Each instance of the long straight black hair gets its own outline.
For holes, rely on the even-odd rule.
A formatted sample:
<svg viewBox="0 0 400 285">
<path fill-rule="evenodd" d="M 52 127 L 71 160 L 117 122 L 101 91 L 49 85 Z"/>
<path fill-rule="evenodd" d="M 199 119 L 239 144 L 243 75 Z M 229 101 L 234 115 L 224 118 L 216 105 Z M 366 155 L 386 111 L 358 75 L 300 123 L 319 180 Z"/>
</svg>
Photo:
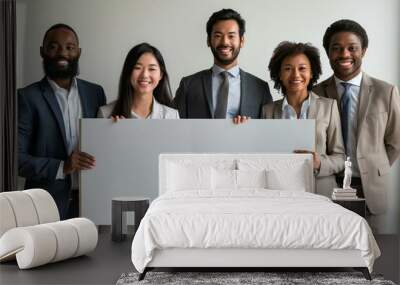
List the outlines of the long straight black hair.
<svg viewBox="0 0 400 285">
<path fill-rule="evenodd" d="M 126 118 L 131 118 L 131 109 L 133 104 L 134 98 L 133 94 L 134 90 L 131 84 L 131 75 L 134 67 L 140 57 L 145 53 L 151 53 L 156 59 L 160 67 L 162 77 L 155 89 L 154 88 L 153 94 L 154 98 L 161 104 L 171 107 L 172 103 L 172 94 L 170 86 L 169 79 L 164 60 L 159 50 L 153 46 L 147 43 L 142 43 L 133 47 L 129 52 L 126 57 L 122 70 L 119 83 L 118 98 L 112 112 L 112 116 L 123 116 Z"/>
</svg>

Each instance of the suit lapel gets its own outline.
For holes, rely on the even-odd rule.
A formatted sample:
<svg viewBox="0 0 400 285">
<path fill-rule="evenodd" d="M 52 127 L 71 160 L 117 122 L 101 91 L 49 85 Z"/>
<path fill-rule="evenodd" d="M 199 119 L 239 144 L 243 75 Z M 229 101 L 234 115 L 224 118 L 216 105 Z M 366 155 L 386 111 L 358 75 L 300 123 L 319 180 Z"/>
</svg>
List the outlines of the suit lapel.
<svg viewBox="0 0 400 285">
<path fill-rule="evenodd" d="M 154 97 L 153 99 L 153 106 L 151 118 L 154 119 L 158 119 L 163 118 L 162 110 L 163 111 L 161 104 L 158 103 Z"/>
<path fill-rule="evenodd" d="M 317 129 L 317 122 L 318 114 L 320 109 L 319 107 L 319 103 L 320 97 L 311 91 L 309 93 L 310 99 L 310 103 L 308 112 L 307 119 L 314 119 L 315 133 L 316 135 Z M 317 143 L 317 137 L 315 134 L 315 139 L 314 148 L 315 150 Z"/>
<path fill-rule="evenodd" d="M 278 119 L 282 119 L 282 110 L 283 100 L 285 99 L 281 99 L 277 101 L 276 101 L 272 104 L 274 104 L 273 117 L 271 118 Z"/>
<path fill-rule="evenodd" d="M 65 127 L 61 111 L 57 100 L 53 91 L 46 78 L 44 78 L 41 82 L 42 94 L 49 106 L 58 124 L 63 139 L 64 145 L 67 150 L 67 142 L 66 138 Z"/>
<path fill-rule="evenodd" d="M 87 118 L 88 116 L 88 104 L 89 104 L 88 100 L 88 96 L 84 96 L 84 94 L 87 94 L 86 87 L 82 82 L 81 80 L 77 79 L 77 84 L 79 96 L 81 102 L 82 112 L 82 118 Z"/>
<path fill-rule="evenodd" d="M 363 76 L 361 84 L 359 98 L 359 102 L 357 118 L 357 140 L 359 137 L 360 132 L 361 128 L 361 124 L 365 121 L 366 114 L 371 101 L 372 85 L 369 76 L 363 72 Z"/>
<path fill-rule="evenodd" d="M 336 83 L 333 75 L 330 79 L 329 77 L 326 87 L 326 94 L 328 98 L 336 99 L 340 107 L 340 105 L 339 103 L 341 98 L 341 94 L 339 95 L 337 91 Z"/>
<path fill-rule="evenodd" d="M 205 72 L 202 77 L 203 85 L 203 90 L 205 91 L 205 95 L 207 103 L 211 116 L 211 118 L 214 118 L 213 106 L 212 93 L 212 70 L 210 69 Z"/>
<path fill-rule="evenodd" d="M 309 92 L 310 99 L 310 103 L 309 107 L 308 114 L 307 118 L 310 119 L 315 119 L 317 118 L 318 108 L 316 105 L 318 104 L 319 97 L 312 92 Z"/>
<path fill-rule="evenodd" d="M 247 110 L 248 104 L 247 104 L 250 99 L 248 98 L 247 98 L 251 92 L 247 92 L 247 77 L 246 73 L 242 70 L 240 68 L 240 101 L 239 114 L 245 114 L 249 113 Z"/>
</svg>

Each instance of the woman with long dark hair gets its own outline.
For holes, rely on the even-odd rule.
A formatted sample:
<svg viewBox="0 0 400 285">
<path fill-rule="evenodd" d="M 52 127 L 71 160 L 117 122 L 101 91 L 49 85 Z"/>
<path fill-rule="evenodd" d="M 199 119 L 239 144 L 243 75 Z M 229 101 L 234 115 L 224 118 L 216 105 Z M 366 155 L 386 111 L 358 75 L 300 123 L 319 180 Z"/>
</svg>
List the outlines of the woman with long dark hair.
<svg viewBox="0 0 400 285">
<path fill-rule="evenodd" d="M 118 96 L 117 100 L 100 108 L 97 117 L 106 118 L 112 117 L 117 119 L 121 118 L 154 119 L 178 119 L 179 117 L 177 110 L 170 108 L 172 99 L 169 79 L 164 60 L 159 50 L 147 43 L 142 43 L 132 48 L 129 52 L 125 60 L 120 78 Z"/>
</svg>

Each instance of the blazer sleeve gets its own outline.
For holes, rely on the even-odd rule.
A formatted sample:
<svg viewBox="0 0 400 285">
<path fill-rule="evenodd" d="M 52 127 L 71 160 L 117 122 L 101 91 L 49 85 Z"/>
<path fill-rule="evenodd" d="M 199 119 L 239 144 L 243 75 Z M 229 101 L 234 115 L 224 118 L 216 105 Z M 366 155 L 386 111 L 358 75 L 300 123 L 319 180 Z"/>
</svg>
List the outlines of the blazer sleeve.
<svg viewBox="0 0 400 285">
<path fill-rule="evenodd" d="M 390 99 L 387 124 L 384 136 L 384 142 L 386 150 L 390 165 L 394 163 L 399 156 L 400 152 L 400 96 L 397 87 L 394 86 L 392 90 Z"/>
<path fill-rule="evenodd" d="M 39 157 L 30 155 L 29 152 L 35 142 L 33 135 L 35 118 L 33 116 L 32 111 L 24 93 L 19 90 L 18 93 L 18 169 L 19 175 L 28 179 L 43 180 L 50 182 L 55 181 L 57 173 L 61 160 L 49 157 Z"/>
<path fill-rule="evenodd" d="M 265 104 L 262 109 L 262 114 L 261 118 L 264 119 L 273 119 L 274 109 L 274 104 L 272 101 L 271 103 Z"/>
<path fill-rule="evenodd" d="M 105 105 L 106 105 L 106 98 L 105 93 L 103 87 L 99 86 L 98 85 L 98 90 L 96 90 L 97 100 L 96 113 L 95 113 L 99 118 L 99 112 L 100 114 L 101 110 L 100 108 Z"/>
<path fill-rule="evenodd" d="M 99 100 L 99 107 L 106 105 L 106 98 L 104 90 L 100 85 Z"/>
<path fill-rule="evenodd" d="M 344 169 L 345 152 L 342 134 L 341 128 L 340 117 L 336 101 L 331 100 L 331 108 L 329 124 L 327 129 L 326 140 L 326 154 L 320 154 L 321 165 L 319 173 L 317 177 L 329 176 L 338 173 Z"/>
<path fill-rule="evenodd" d="M 187 118 L 186 97 L 186 87 L 185 78 L 183 78 L 180 83 L 179 87 L 176 92 L 175 96 L 173 100 L 173 105 L 172 103 L 173 108 L 177 109 L 179 113 L 179 117 L 182 118 Z"/>
<path fill-rule="evenodd" d="M 98 110 L 97 114 L 97 118 L 106 118 L 105 114 L 102 107 L 101 106 Z"/>
<path fill-rule="evenodd" d="M 266 90 L 264 94 L 263 103 L 263 105 L 272 103 L 273 101 L 273 100 L 270 90 L 269 86 L 267 82 L 265 82 L 265 90 Z"/>
</svg>

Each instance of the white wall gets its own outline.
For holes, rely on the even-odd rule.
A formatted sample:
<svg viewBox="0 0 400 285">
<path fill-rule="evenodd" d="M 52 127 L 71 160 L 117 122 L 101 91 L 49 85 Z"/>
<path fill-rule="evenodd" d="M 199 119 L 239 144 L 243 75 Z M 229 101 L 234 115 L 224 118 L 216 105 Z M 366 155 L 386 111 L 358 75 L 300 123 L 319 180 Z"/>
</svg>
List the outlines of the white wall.
<svg viewBox="0 0 400 285">
<path fill-rule="evenodd" d="M 65 22 L 74 27 L 79 35 L 83 53 L 80 61 L 81 77 L 102 84 L 109 100 L 116 99 L 117 85 L 123 61 L 129 49 L 140 42 L 147 41 L 160 49 L 166 61 L 171 80 L 173 91 L 177 88 L 181 77 L 212 66 L 212 54 L 206 44 L 205 24 L 212 12 L 229 7 L 238 10 L 247 22 L 246 42 L 239 59 L 241 67 L 263 79 L 268 79 L 267 66 L 273 50 L 281 40 L 310 42 L 321 49 L 324 78 L 331 74 L 327 58 L 322 48 L 322 37 L 326 29 L 333 21 L 343 18 L 350 18 L 356 20 L 366 29 L 371 40 L 370 46 L 364 62 L 364 69 L 373 75 L 392 83 L 398 83 L 400 76 L 399 62 L 400 24 L 399 16 L 400 5 L 398 0 L 338 0 L 332 1 L 310 0 L 295 1 L 291 0 L 253 0 L 249 1 L 233 0 L 114 0 L 17 0 L 18 22 L 18 55 L 19 59 L 18 86 L 23 86 L 42 77 L 39 49 L 44 33 L 48 27 L 57 22 Z"/>
<path fill-rule="evenodd" d="M 101 84 L 105 90 L 109 101 L 116 99 L 118 81 L 123 61 L 129 49 L 136 44 L 146 41 L 158 47 L 164 56 L 170 76 L 174 93 L 182 76 L 210 67 L 212 63 L 211 53 L 206 44 L 205 24 L 212 12 L 224 8 L 233 8 L 240 12 L 247 22 L 247 31 L 245 35 L 245 45 L 239 57 L 241 67 L 261 78 L 269 80 L 267 66 L 273 50 L 281 40 L 309 42 L 320 48 L 323 67 L 323 78 L 330 76 L 331 72 L 326 55 L 322 47 L 322 37 L 325 30 L 333 21 L 344 18 L 350 18 L 360 23 L 366 29 L 370 39 L 370 45 L 363 63 L 364 70 L 374 76 L 398 85 L 400 81 L 400 0 L 336 0 L 332 1 L 310 0 L 251 0 L 247 1 L 235 0 L 114 0 L 17 0 L 17 86 L 21 87 L 38 80 L 43 76 L 39 51 L 44 33 L 53 23 L 64 22 L 75 28 L 79 36 L 82 53 L 80 63 L 81 77 Z M 393 185 L 389 194 L 391 206 L 390 214 L 379 218 L 378 223 L 384 232 L 400 231 L 400 193 L 400 179 L 395 177 L 393 173 L 399 173 L 399 162 L 392 172 Z"/>
</svg>

